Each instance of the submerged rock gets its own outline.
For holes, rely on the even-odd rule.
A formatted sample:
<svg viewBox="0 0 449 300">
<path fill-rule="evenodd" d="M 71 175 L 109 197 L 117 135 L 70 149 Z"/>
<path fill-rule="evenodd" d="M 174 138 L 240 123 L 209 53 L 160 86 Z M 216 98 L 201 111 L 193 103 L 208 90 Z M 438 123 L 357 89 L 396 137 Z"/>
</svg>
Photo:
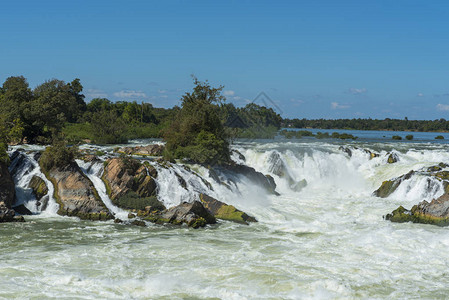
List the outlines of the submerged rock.
<svg viewBox="0 0 449 300">
<path fill-rule="evenodd" d="M 97 220 L 106 220 L 114 218 L 101 200 L 91 181 L 84 175 L 76 163 L 74 162 L 66 166 L 52 168 L 46 175 L 53 184 L 55 188 L 54 196 L 60 207 L 57 214 L 71 216 L 76 216 L 82 219 Z"/>
<path fill-rule="evenodd" d="M 250 216 L 231 205 L 228 205 L 209 196 L 204 194 L 199 194 L 200 200 L 204 206 L 215 218 L 225 220 L 231 221 L 248 225 L 248 222 L 258 222 L 255 218 Z"/>
<path fill-rule="evenodd" d="M 163 205 L 156 199 L 156 192 L 157 186 L 155 180 L 157 173 L 156 169 L 147 163 L 142 164 L 138 161 L 134 159 L 126 157 L 112 158 L 106 161 L 102 179 L 106 186 L 108 194 L 111 200 L 115 205 L 125 209 L 133 209 L 142 210 L 149 206 Z"/>
<path fill-rule="evenodd" d="M 1 162 L 0 163 L 0 202 L 3 202 L 6 207 L 11 208 L 12 205 L 14 205 L 15 199 L 15 185 L 13 180 L 8 169 L 8 167 L 5 163 Z"/>
<path fill-rule="evenodd" d="M 433 199 L 430 203 L 426 201 L 422 201 L 417 205 L 413 206 L 411 210 L 408 210 L 401 206 L 390 214 L 387 214 L 385 218 L 390 221 L 399 223 L 406 222 L 410 222 L 428 224 L 436 225 L 441 226 L 449 226 L 449 195 L 447 193 L 436 199 Z"/>
</svg>

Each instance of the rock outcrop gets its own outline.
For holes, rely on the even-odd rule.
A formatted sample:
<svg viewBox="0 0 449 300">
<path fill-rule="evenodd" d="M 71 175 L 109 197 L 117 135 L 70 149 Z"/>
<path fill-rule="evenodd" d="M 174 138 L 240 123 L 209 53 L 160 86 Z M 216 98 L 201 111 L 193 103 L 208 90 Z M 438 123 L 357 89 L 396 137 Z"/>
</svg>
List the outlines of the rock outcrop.
<svg viewBox="0 0 449 300">
<path fill-rule="evenodd" d="M 447 193 L 436 199 L 433 199 L 430 203 L 426 201 L 422 201 L 417 205 L 413 206 L 411 210 L 408 210 L 401 206 L 390 214 L 387 214 L 385 218 L 393 222 L 403 223 L 404 222 L 410 222 L 427 224 L 431 224 L 441 226 L 449 226 L 449 195 Z"/>
<path fill-rule="evenodd" d="M 449 170 L 445 170 L 449 167 L 446 163 L 441 163 L 435 166 L 427 167 L 423 168 L 417 171 L 412 170 L 406 174 L 400 176 L 383 182 L 381 186 L 375 191 L 374 191 L 373 195 L 378 197 L 385 198 L 391 195 L 399 186 L 402 182 L 409 179 L 415 175 L 427 176 L 430 183 L 430 178 L 433 178 L 437 180 L 442 182 L 445 190 L 445 192 L 449 192 Z"/>
<path fill-rule="evenodd" d="M 97 220 L 106 220 L 114 218 L 101 200 L 91 181 L 84 175 L 76 163 L 73 162 L 65 167 L 56 167 L 50 170 L 46 175 L 53 184 L 55 189 L 54 196 L 59 206 L 58 215 L 76 216 L 82 219 Z"/>
<path fill-rule="evenodd" d="M 115 152 L 128 155 L 149 156 L 162 156 L 165 149 L 165 146 L 160 144 L 153 144 L 145 146 L 127 147 L 122 147 L 115 150 Z"/>
<path fill-rule="evenodd" d="M 193 228 L 197 228 L 206 226 L 208 224 L 216 224 L 216 219 L 199 201 L 195 201 L 190 203 L 184 202 L 177 206 L 158 212 L 147 212 L 145 213 L 139 212 L 138 215 L 140 217 L 144 220 L 152 222 L 158 224 L 171 224 L 178 225 L 185 224 Z"/>
<path fill-rule="evenodd" d="M 255 218 L 250 216 L 231 205 L 228 205 L 214 198 L 204 194 L 199 195 L 201 201 L 203 205 L 214 217 L 218 219 L 231 221 L 248 225 L 248 222 L 258 222 Z"/>
<path fill-rule="evenodd" d="M 269 175 L 265 175 L 257 171 L 253 168 L 245 165 L 237 164 L 231 164 L 216 168 L 217 171 L 227 173 L 225 172 L 230 172 L 234 174 L 241 175 L 245 176 L 247 178 L 255 184 L 265 189 L 268 193 L 272 194 L 279 195 L 276 191 L 276 184 L 273 178 Z M 214 180 L 220 180 L 219 183 L 222 183 L 218 176 L 213 176 Z"/>
<path fill-rule="evenodd" d="M 0 223 L 9 222 L 23 222 L 25 221 L 23 217 L 21 216 L 15 216 L 15 211 L 12 209 L 7 207 L 5 203 L 0 201 Z"/>
<path fill-rule="evenodd" d="M 395 153 L 391 153 L 388 155 L 387 162 L 388 164 L 392 164 L 398 162 L 399 160 L 399 156 Z"/>
<path fill-rule="evenodd" d="M 3 202 L 6 207 L 10 208 L 14 205 L 15 199 L 15 187 L 14 182 L 8 170 L 8 166 L 4 163 L 0 161 L 0 202 Z"/>
<path fill-rule="evenodd" d="M 380 187 L 375 191 L 374 191 L 373 195 L 378 197 L 385 198 L 391 195 L 399 186 L 404 180 L 407 180 L 411 178 L 415 173 L 413 170 L 408 173 L 396 178 L 390 180 L 384 181 Z"/>
<path fill-rule="evenodd" d="M 153 207 L 163 205 L 156 199 L 156 192 L 157 186 L 155 180 L 157 173 L 156 169 L 146 162 L 142 164 L 138 161 L 134 159 L 126 157 L 112 158 L 106 161 L 104 171 L 102 178 L 107 188 L 108 194 L 111 200 L 115 205 L 125 209 L 131 209 L 142 210 L 149 206 Z"/>
<path fill-rule="evenodd" d="M 36 176 L 33 176 L 28 185 L 29 188 L 31 188 L 35 196 L 37 201 L 36 206 L 38 206 L 39 207 L 41 211 L 43 211 L 47 208 L 49 198 L 47 194 L 48 194 L 48 188 L 44 180 L 38 176 L 34 175 Z"/>
</svg>

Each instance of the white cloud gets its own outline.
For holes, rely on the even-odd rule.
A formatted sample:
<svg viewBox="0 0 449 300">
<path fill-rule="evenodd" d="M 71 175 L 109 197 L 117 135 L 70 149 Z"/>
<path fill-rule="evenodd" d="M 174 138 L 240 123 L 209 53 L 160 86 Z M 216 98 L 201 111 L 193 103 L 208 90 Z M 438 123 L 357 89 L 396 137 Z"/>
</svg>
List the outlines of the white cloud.
<svg viewBox="0 0 449 300">
<path fill-rule="evenodd" d="M 85 95 L 89 98 L 107 98 L 108 94 L 103 91 L 98 89 L 87 89 Z"/>
<path fill-rule="evenodd" d="M 419 97 L 423 97 L 425 95 L 422 93 L 418 93 L 417 96 Z"/>
<path fill-rule="evenodd" d="M 223 90 L 223 95 L 226 96 L 234 96 L 235 94 L 236 93 L 232 90 L 225 90 L 224 92 Z"/>
<path fill-rule="evenodd" d="M 157 93 L 163 94 L 167 93 L 167 90 L 163 90 L 161 89 L 157 91 L 159 92 Z"/>
<path fill-rule="evenodd" d="M 356 88 L 350 88 L 349 91 L 350 94 L 356 95 L 363 94 L 367 92 L 367 89 L 365 88 L 360 88 L 362 89 Z"/>
<path fill-rule="evenodd" d="M 115 97 L 122 98 L 147 98 L 147 96 L 144 92 L 140 91 L 128 90 L 121 90 L 123 91 L 115 92 L 114 95 Z"/>
<path fill-rule="evenodd" d="M 337 102 L 332 102 L 331 104 L 331 108 L 335 110 L 336 109 L 346 109 L 350 107 L 349 105 L 342 105 Z"/>
<path fill-rule="evenodd" d="M 438 110 L 443 111 L 449 111 L 449 105 L 443 104 L 437 104 L 437 106 L 436 106 Z"/>
</svg>

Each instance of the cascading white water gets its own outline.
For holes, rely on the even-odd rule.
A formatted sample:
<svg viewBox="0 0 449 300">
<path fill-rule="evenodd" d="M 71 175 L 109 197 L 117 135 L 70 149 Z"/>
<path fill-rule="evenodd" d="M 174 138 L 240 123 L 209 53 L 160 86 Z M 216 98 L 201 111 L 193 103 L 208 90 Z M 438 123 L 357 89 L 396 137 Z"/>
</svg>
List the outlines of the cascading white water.
<svg viewBox="0 0 449 300">
<path fill-rule="evenodd" d="M 22 152 L 16 155 L 9 168 L 12 174 L 16 189 L 16 195 L 17 201 L 14 205 L 20 205 L 22 204 L 33 213 L 39 213 L 53 216 L 57 214 L 59 207 L 53 197 L 54 189 L 53 185 L 41 171 L 40 167 L 33 155 L 29 155 Z M 38 205 L 38 202 L 32 191 L 28 186 L 31 180 L 35 176 L 41 178 L 45 183 L 48 189 L 47 193 L 43 198 L 47 199 L 45 204 Z"/>
<path fill-rule="evenodd" d="M 101 199 L 110 212 L 117 218 L 124 220 L 128 220 L 128 212 L 114 205 L 107 194 L 106 187 L 104 183 L 101 178 L 103 173 L 104 169 L 102 162 L 86 162 L 82 160 L 76 160 L 76 162 L 85 175 L 90 179 L 99 195 Z"/>
<path fill-rule="evenodd" d="M 111 222 L 80 221 L 74 218 L 45 218 L 29 217 L 30 222 L 18 224 L 2 224 L 0 234 L 2 245 L 0 264 L 0 298 L 52 298 L 70 297 L 90 299 L 155 298 L 294 299 L 324 299 L 447 298 L 447 293 L 448 229 L 424 224 L 394 223 L 383 220 L 382 216 L 402 205 L 408 208 L 422 200 L 435 197 L 442 192 L 441 182 L 418 170 L 444 162 L 449 164 L 449 152 L 446 145 L 390 144 L 381 145 L 357 143 L 358 149 L 351 148 L 351 155 L 338 149 L 341 143 L 300 141 L 296 143 L 275 140 L 268 143 L 241 143 L 234 147 L 246 156 L 246 164 L 275 178 L 280 196 L 270 195 L 243 176 L 216 172 L 225 185 L 218 183 L 205 167 L 190 166 L 196 175 L 177 164 L 167 169 L 154 163 L 159 172 L 157 179 L 163 202 L 169 206 L 194 197 L 198 192 L 206 192 L 219 200 L 231 204 L 257 218 L 259 222 L 246 226 L 228 222 L 198 230 L 167 226 L 119 226 Z M 404 180 L 395 193 L 386 198 L 375 197 L 371 194 L 384 181 L 406 174 L 411 170 L 418 171 L 408 180 Z M 271 153 L 277 153 L 294 183 L 305 179 L 307 186 L 296 190 L 288 178 L 274 174 L 275 170 L 268 159 Z M 102 163 L 79 164 L 95 178 L 100 178 Z M 399 162 L 387 164 L 387 156 L 396 148 Z M 373 158 L 363 148 L 381 155 Z M 186 190 L 181 186 L 179 177 L 186 182 Z M 211 190 L 201 177 L 212 184 Z"/>
</svg>

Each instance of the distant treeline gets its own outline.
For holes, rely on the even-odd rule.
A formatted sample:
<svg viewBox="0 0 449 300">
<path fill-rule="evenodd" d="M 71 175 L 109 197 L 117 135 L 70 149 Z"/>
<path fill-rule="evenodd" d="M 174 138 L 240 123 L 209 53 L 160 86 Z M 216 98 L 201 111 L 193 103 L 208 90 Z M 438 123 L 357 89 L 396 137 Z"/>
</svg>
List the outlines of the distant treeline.
<svg viewBox="0 0 449 300">
<path fill-rule="evenodd" d="M 171 124 L 179 118 L 181 108 L 177 106 L 170 108 L 157 108 L 149 103 L 138 103 L 134 101 L 123 101 L 113 102 L 105 98 L 96 98 L 87 103 L 82 93 L 83 89 L 80 79 L 75 79 L 69 83 L 56 79 L 46 81 L 35 88 L 31 89 L 25 77 L 21 76 L 8 77 L 0 88 L 0 153 L 5 147 L 5 143 L 19 143 L 23 142 L 44 144 L 51 143 L 56 139 L 62 139 L 72 143 L 78 143 L 87 140 L 97 143 L 122 143 L 130 139 L 143 138 L 157 138 L 162 137 Z M 269 138 L 274 136 L 282 125 L 282 118 L 271 109 L 251 103 L 241 108 L 236 107 L 230 103 L 221 102 L 215 105 L 220 120 L 223 124 L 230 138 L 244 137 L 255 138 Z"/>
<path fill-rule="evenodd" d="M 373 119 L 359 119 L 316 119 L 312 120 L 304 119 L 284 119 L 284 126 L 294 128 L 305 128 L 328 129 L 362 130 L 378 130 L 401 131 L 441 132 L 449 131 L 449 121 L 442 119 L 425 121 L 421 120 L 395 119 L 391 119 L 387 118 L 383 120 Z"/>
</svg>

